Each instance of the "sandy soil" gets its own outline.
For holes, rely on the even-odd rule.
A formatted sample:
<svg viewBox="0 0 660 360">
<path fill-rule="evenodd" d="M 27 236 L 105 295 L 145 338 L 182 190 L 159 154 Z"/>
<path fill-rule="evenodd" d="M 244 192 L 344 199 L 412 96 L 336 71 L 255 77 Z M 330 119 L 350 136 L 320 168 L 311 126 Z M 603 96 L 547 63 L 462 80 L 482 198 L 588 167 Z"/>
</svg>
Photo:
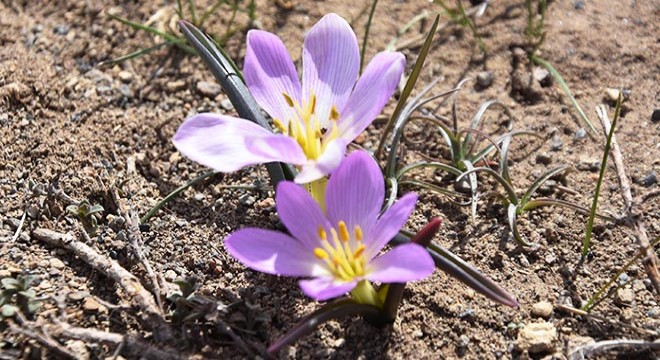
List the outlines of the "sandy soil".
<svg viewBox="0 0 660 360">
<path fill-rule="evenodd" d="M 71 252 L 39 241 L 35 228 L 80 235 L 79 221 L 65 210 L 69 204 L 86 199 L 105 208 L 96 216 L 98 231 L 86 243 L 106 258 L 116 260 L 154 290 L 146 270 L 133 256 L 119 205 L 143 215 L 171 191 L 208 170 L 178 155 L 170 139 L 184 117 L 203 111 L 233 113 L 225 95 L 204 83 L 214 81 L 199 59 L 169 48 L 118 65 L 98 67 L 99 63 L 155 43 L 153 37 L 107 18 L 106 12 L 143 22 L 164 8 L 163 1 L 47 1 L 7 2 L 0 5 L 0 278 L 30 274 L 38 277 L 33 287 L 42 305 L 31 321 L 52 337 L 50 345 L 10 329 L 8 321 L 0 324 L 1 358 L 59 358 L 52 342 L 58 342 L 78 358 L 107 358 L 115 352 L 114 344 L 74 340 L 52 331 L 59 320 L 74 326 L 130 335 L 148 345 L 195 359 L 246 357 L 246 351 L 218 325 L 225 324 L 254 352 L 266 347 L 307 313 L 321 306 L 301 295 L 294 280 L 281 279 L 247 270 L 227 255 L 221 243 L 226 234 L 242 226 L 274 227 L 277 220 L 265 169 L 258 167 L 205 179 L 168 204 L 141 229 L 142 251 L 159 279 L 165 310 L 170 315 L 176 307 L 164 297 L 176 290 L 175 279 L 197 278 L 204 304 L 220 304 L 220 311 L 207 313 L 207 318 L 181 324 L 168 315 L 170 338 L 150 329 L 144 309 L 137 309 L 128 292 Z M 639 251 L 630 230 L 598 220 L 587 263 L 577 268 L 587 218 L 560 208 L 539 209 L 523 216 L 521 227 L 524 238 L 542 245 L 534 251 L 517 246 L 507 227 L 505 209 L 496 203 L 481 202 L 476 223 L 469 221 L 469 209 L 452 204 L 446 197 L 421 192 L 421 203 L 407 227 L 417 229 L 433 216 L 445 220 L 436 241 L 455 252 L 514 294 L 522 304 L 517 310 L 496 304 L 438 271 L 427 280 L 408 286 L 396 323 L 379 330 L 356 318 L 330 322 L 282 352 L 284 358 L 418 358 L 422 359 L 565 358 L 576 344 L 592 340 L 629 339 L 655 340 L 660 322 L 658 299 L 639 262 L 621 276 L 622 288 L 593 311 L 605 320 L 583 317 L 556 308 L 560 304 L 578 307 Z M 450 23 L 438 32 L 418 88 L 440 76 L 435 93 L 452 88 L 463 77 L 471 78 L 459 95 L 458 115 L 466 125 L 481 103 L 495 98 L 508 106 L 515 117 L 515 128 L 534 130 L 548 140 L 521 138 L 514 141 L 511 161 L 513 182 L 522 192 L 541 172 L 563 163 L 573 169 L 542 190 L 543 194 L 590 206 L 604 141 L 583 136 L 573 108 L 557 85 L 533 80 L 531 87 L 518 91 L 514 83 L 531 75 L 526 59 L 516 61 L 516 49 L 525 46 L 526 9 L 523 1 L 494 1 L 475 22 L 488 54 L 481 55 L 469 30 Z M 623 87 L 629 91 L 617 134 L 636 198 L 658 189 L 657 176 L 660 171 L 660 122 L 651 115 L 660 105 L 659 21 L 660 5 L 653 1 L 552 1 L 546 19 L 547 40 L 539 53 L 561 72 L 590 119 L 597 124 L 594 108 L 604 102 L 610 114 L 614 111 L 605 89 Z M 369 1 L 348 4 L 342 1 L 258 1 L 256 26 L 279 34 L 298 62 L 305 31 L 326 12 L 337 12 L 351 22 L 361 40 Z M 401 37 L 399 45 L 426 33 L 439 7 L 424 1 L 380 1 L 367 47 L 367 59 L 385 48 L 400 28 L 417 15 L 428 12 L 430 16 Z M 446 155 L 440 135 L 428 127 L 413 126 L 409 132 L 408 157 Z M 615 171 L 609 166 L 598 211 L 621 214 L 623 206 Z M 556 333 L 539 353 L 519 339 L 532 323 L 543 323 Z M 639 204 L 651 241 L 660 235 L 660 204 L 656 196 Z M 242 26 L 226 45 L 230 54 L 241 65 L 248 19 L 240 13 L 235 24 Z M 367 130 L 361 146 L 374 149 L 383 125 L 378 122 Z M 207 30 L 222 34 L 230 14 L 224 13 L 209 20 Z M 602 357 L 652 358 L 654 353 L 627 350 Z M 403 47 L 410 70 L 419 50 L 419 42 Z M 540 317 L 533 307 L 540 302 L 551 302 L 555 310 Z M 477 86 L 476 75 L 488 71 L 494 79 L 488 87 Z M 505 119 L 493 113 L 488 131 L 497 131 Z M 444 172 L 425 175 L 443 185 Z M 16 241 L 12 240 L 23 214 L 27 216 Z M 128 344 L 122 353 L 125 358 L 138 357 Z M 250 189 L 228 189 L 227 185 L 246 185 Z M 167 13 L 155 21 L 168 24 Z M 495 183 L 485 182 L 482 187 L 496 189 Z M 448 105 L 437 112 L 449 115 Z M 393 111 L 394 101 L 384 111 Z"/>
</svg>

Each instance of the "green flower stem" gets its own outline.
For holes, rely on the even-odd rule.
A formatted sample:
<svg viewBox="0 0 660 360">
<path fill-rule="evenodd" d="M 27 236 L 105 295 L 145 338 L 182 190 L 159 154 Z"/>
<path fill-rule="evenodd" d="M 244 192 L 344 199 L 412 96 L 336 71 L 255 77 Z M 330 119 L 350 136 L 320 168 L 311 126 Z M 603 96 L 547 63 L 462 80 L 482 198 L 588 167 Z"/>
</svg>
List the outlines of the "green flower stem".
<svg viewBox="0 0 660 360">
<path fill-rule="evenodd" d="M 328 179 L 326 176 L 322 178 L 314 181 L 310 183 L 305 184 L 305 188 L 319 205 L 324 213 L 326 209 L 325 197 Z"/>
<path fill-rule="evenodd" d="M 378 295 L 372 284 L 367 280 L 360 280 L 357 285 L 350 293 L 352 298 L 357 302 L 361 304 L 366 304 L 375 306 L 382 310 L 383 304 Z"/>
</svg>

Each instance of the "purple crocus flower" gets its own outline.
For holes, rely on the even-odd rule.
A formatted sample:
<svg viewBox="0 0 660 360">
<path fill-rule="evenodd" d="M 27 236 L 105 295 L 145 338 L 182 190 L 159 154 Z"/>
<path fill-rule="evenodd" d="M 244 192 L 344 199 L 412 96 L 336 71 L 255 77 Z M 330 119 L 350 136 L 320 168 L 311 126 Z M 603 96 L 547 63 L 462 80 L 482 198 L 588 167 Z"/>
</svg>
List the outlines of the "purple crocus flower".
<svg viewBox="0 0 660 360">
<path fill-rule="evenodd" d="M 175 133 L 173 141 L 178 150 L 188 158 L 222 172 L 233 172 L 245 166 L 268 162 L 279 161 L 296 165 L 300 171 L 294 181 L 298 183 L 308 183 L 324 177 L 340 164 L 348 144 L 362 132 L 382 110 L 398 84 L 405 66 L 404 56 L 397 52 L 381 52 L 373 58 L 357 81 L 360 63 L 358 44 L 355 34 L 345 20 L 335 14 L 328 14 L 312 27 L 304 41 L 302 84 L 287 50 L 279 37 L 266 31 L 250 30 L 247 36 L 247 50 L 243 71 L 248 88 L 256 100 L 271 116 L 279 133 L 273 133 L 247 120 L 218 114 L 204 113 L 188 118 Z"/>
<path fill-rule="evenodd" d="M 268 274 L 311 278 L 300 281 L 300 286 L 305 294 L 317 300 L 324 300 L 340 296 L 354 289 L 371 281 L 386 283 L 401 283 L 420 279 L 428 276 L 434 271 L 434 264 L 429 254 L 423 247 L 411 243 L 398 246 L 383 255 L 377 256 L 390 239 L 396 235 L 413 211 L 417 198 L 416 194 L 406 194 L 379 217 L 385 193 L 382 174 L 377 164 L 366 152 L 358 151 L 350 154 L 331 175 L 327 185 L 326 200 L 327 212 L 323 212 L 315 200 L 300 186 L 291 182 L 280 182 L 276 196 L 277 210 L 281 220 L 290 232 L 290 236 L 280 232 L 253 228 L 238 230 L 226 238 L 225 246 L 231 255 L 248 267 Z"/>
</svg>

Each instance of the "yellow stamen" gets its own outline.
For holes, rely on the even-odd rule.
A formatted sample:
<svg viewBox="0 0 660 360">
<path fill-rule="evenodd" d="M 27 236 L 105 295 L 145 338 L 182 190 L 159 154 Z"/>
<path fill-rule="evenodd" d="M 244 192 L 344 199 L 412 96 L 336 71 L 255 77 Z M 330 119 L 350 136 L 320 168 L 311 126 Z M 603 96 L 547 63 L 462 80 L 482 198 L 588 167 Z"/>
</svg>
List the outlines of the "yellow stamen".
<svg viewBox="0 0 660 360">
<path fill-rule="evenodd" d="M 324 250 L 320 248 L 315 248 L 314 251 L 314 255 L 318 258 L 324 260 L 329 258 L 329 254 Z"/>
<path fill-rule="evenodd" d="M 340 238 L 343 242 L 347 242 L 350 238 L 350 234 L 349 233 L 346 225 L 344 221 L 339 221 L 338 225 L 339 229 L 339 234 Z"/>
<path fill-rule="evenodd" d="M 327 241 L 327 233 L 322 226 L 319 226 L 318 229 L 318 234 L 320 239 L 325 241 L 326 239 Z"/>
<path fill-rule="evenodd" d="M 358 225 L 356 225 L 354 229 L 355 236 L 355 240 L 357 241 L 361 241 L 363 237 L 363 233 L 361 227 Z"/>
<path fill-rule="evenodd" d="M 286 128 L 283 124 L 279 119 L 273 118 L 273 122 L 276 127 L 283 133 L 287 133 L 287 129 Z"/>
<path fill-rule="evenodd" d="M 294 107 L 294 103 L 292 99 L 287 93 L 283 92 L 282 94 L 285 99 L 286 103 L 287 101 L 288 106 L 293 108 Z"/>
<path fill-rule="evenodd" d="M 353 258 L 356 259 L 358 259 L 364 252 L 366 248 L 365 245 L 360 245 L 353 254 Z"/>
<path fill-rule="evenodd" d="M 316 102 L 316 97 L 313 93 L 310 98 L 310 115 L 313 114 L 315 114 Z"/>
<path fill-rule="evenodd" d="M 329 117 L 331 118 L 329 119 L 335 121 L 339 119 L 340 115 L 335 105 L 333 105 L 331 109 Z"/>
</svg>

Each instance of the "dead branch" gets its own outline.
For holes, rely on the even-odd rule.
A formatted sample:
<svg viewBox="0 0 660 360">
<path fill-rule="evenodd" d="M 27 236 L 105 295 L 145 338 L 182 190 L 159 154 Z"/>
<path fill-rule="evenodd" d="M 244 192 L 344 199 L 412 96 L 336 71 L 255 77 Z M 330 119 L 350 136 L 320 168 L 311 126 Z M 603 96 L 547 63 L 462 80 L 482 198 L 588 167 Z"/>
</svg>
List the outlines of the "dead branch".
<svg viewBox="0 0 660 360">
<path fill-rule="evenodd" d="M 632 196 L 630 182 L 625 172 L 625 168 L 621 151 L 616 138 L 616 134 L 612 134 L 611 153 L 615 167 L 623 199 L 625 204 L 624 215 L 624 223 L 633 230 L 636 241 L 643 256 L 643 264 L 647 275 L 653 284 L 657 294 L 660 294 L 660 273 L 658 269 L 658 260 L 656 254 L 650 246 L 648 237 L 643 220 L 643 214 L 637 207 Z M 605 135 L 610 132 L 611 124 L 608 118 L 605 106 L 601 105 L 597 107 L 598 118 L 601 122 Z"/>
<path fill-rule="evenodd" d="M 163 306 L 161 296 L 161 288 L 159 284 L 158 279 L 149 261 L 144 255 L 142 251 L 144 244 L 139 227 L 139 217 L 135 211 L 127 211 L 124 203 L 120 198 L 116 190 L 114 188 L 111 192 L 111 196 L 117 207 L 119 215 L 124 218 L 128 235 L 129 248 L 137 261 L 144 267 L 152 287 L 159 308 L 162 315 L 163 311 Z"/>
<path fill-rule="evenodd" d="M 52 246 L 64 248 L 80 258 L 89 265 L 112 279 L 119 284 L 124 291 L 129 295 L 131 302 L 146 314 L 145 325 L 154 330 L 163 328 L 166 326 L 164 318 L 151 293 L 145 289 L 136 277 L 125 269 L 115 261 L 102 255 L 96 250 L 78 240 L 70 233 L 63 234 L 52 230 L 42 228 L 38 228 L 32 231 L 32 236 L 38 240 L 42 241 Z"/>
<path fill-rule="evenodd" d="M 103 331 L 95 329 L 76 327 L 71 326 L 67 323 L 57 323 L 49 327 L 49 331 L 61 337 L 72 339 L 81 340 L 85 342 L 106 344 L 120 348 L 120 353 L 124 356 L 158 360 L 176 360 L 183 358 L 176 354 L 160 349 L 154 347 L 148 343 L 134 336 L 110 332 Z"/>
<path fill-rule="evenodd" d="M 19 311 L 16 313 L 19 324 L 11 320 L 6 321 L 9 325 L 9 330 L 14 333 L 19 334 L 34 340 L 56 353 L 67 358 L 75 359 L 76 355 L 72 353 L 69 349 L 59 343 L 55 340 L 45 331 L 38 331 L 33 324 L 27 320 L 23 314 Z"/>
<path fill-rule="evenodd" d="M 616 350 L 639 351 L 648 349 L 654 351 L 660 351 L 660 341 L 651 342 L 640 340 L 629 340 L 624 339 L 620 340 L 614 340 L 602 341 L 582 346 L 575 349 L 568 356 L 569 360 L 579 360 L 588 358 L 599 353 L 601 353 Z"/>
</svg>

